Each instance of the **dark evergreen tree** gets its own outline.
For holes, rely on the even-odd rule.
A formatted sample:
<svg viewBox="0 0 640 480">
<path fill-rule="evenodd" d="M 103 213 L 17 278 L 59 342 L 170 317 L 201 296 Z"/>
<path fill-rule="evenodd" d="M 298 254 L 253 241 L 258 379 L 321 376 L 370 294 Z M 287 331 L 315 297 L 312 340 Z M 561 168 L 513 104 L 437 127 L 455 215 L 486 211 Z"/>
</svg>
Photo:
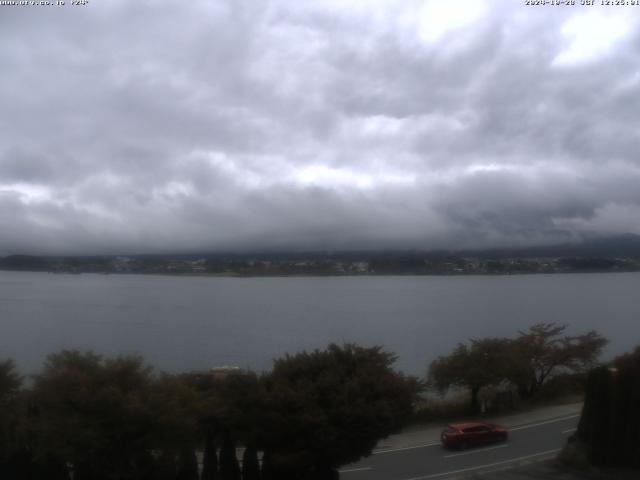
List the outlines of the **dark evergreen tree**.
<svg viewBox="0 0 640 480">
<path fill-rule="evenodd" d="M 72 470 L 74 480 L 108 480 L 108 471 L 102 463 L 97 463 L 91 464 L 84 460 L 73 465 Z"/>
<path fill-rule="evenodd" d="M 21 407 L 19 397 L 23 379 L 18 375 L 13 360 L 0 361 L 0 478 L 10 478 L 19 474 L 19 465 L 23 465 L 29 458 L 26 451 L 19 447 L 25 443 L 21 438 L 24 432 L 24 422 L 25 410 Z"/>
<path fill-rule="evenodd" d="M 216 449 L 215 437 L 212 431 L 205 431 L 205 440 L 203 458 L 203 463 L 202 480 L 218 480 L 218 461 Z"/>
<path fill-rule="evenodd" d="M 6 470 L 2 472 L 1 479 L 14 480 L 69 480 L 69 471 L 66 465 L 58 459 L 50 456 L 45 458 L 34 457 L 31 451 L 26 448 L 20 448 L 15 450 L 8 463 Z"/>
<path fill-rule="evenodd" d="M 277 473 L 274 469 L 272 460 L 271 459 L 272 457 L 270 452 L 267 448 L 263 453 L 261 468 L 261 474 L 262 480 L 278 480 Z"/>
<path fill-rule="evenodd" d="M 178 472 L 177 476 L 178 480 L 199 480 L 197 458 L 194 449 L 184 445 L 181 449 L 178 459 Z"/>
<path fill-rule="evenodd" d="M 220 454 L 220 465 L 219 478 L 222 480 L 240 480 L 241 477 L 240 470 L 236 454 L 236 446 L 231 434 L 227 432 L 224 434 Z"/>
<path fill-rule="evenodd" d="M 589 458 L 592 463 L 601 465 L 607 463 L 609 438 L 608 431 L 608 426 L 612 424 L 611 418 L 612 414 L 613 378 L 610 371 L 607 367 L 601 367 L 591 371 L 588 377 L 583 412 L 577 430 L 578 434 L 589 446 Z"/>
<path fill-rule="evenodd" d="M 157 480 L 177 480 L 177 468 L 175 456 L 171 451 L 163 450 L 160 454 L 157 461 L 157 465 L 156 470 Z"/>
<path fill-rule="evenodd" d="M 584 405 L 576 436 L 580 440 L 586 445 L 586 454 L 592 464 L 603 467 L 619 467 L 640 468 L 640 346 L 634 352 L 616 359 L 610 367 L 601 367 L 590 372 L 588 379 Z"/>
<path fill-rule="evenodd" d="M 42 479 L 46 478 L 48 480 L 68 480 L 70 477 L 69 466 L 59 458 L 50 457 L 41 462 L 36 460 L 36 466 L 39 467 L 39 474 L 31 478 L 33 479 Z"/>
<path fill-rule="evenodd" d="M 251 446 L 247 446 L 243 454 L 242 471 L 242 480 L 260 480 L 260 469 L 257 451 L 255 447 Z"/>
<path fill-rule="evenodd" d="M 192 478 L 194 470 L 197 476 L 197 461 L 193 457 L 194 446 L 198 444 L 200 437 L 197 423 L 200 401 L 200 395 L 185 379 L 182 375 L 165 375 L 160 376 L 152 385 L 151 392 L 145 406 L 153 420 L 152 426 L 153 430 L 154 450 L 160 450 L 164 452 L 162 458 L 162 475 L 175 477 L 179 474 L 181 478 Z M 171 451 L 171 461 L 168 457 Z"/>
<path fill-rule="evenodd" d="M 133 478 L 136 480 L 156 480 L 157 473 L 156 470 L 156 460 L 150 451 L 143 451 L 134 459 Z"/>
</svg>

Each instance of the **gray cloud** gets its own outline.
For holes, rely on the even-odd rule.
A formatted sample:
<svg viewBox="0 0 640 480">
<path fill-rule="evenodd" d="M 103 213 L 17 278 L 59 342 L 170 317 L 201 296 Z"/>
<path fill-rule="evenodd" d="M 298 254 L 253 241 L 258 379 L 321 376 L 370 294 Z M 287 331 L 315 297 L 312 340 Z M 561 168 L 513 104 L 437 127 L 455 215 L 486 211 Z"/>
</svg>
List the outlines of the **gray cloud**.
<svg viewBox="0 0 640 480">
<path fill-rule="evenodd" d="M 83 253 L 252 248 L 431 248 L 544 244 L 591 235 L 640 233 L 640 168 L 636 114 L 640 109 L 639 24 L 628 11 L 582 7 L 531 9 L 498 1 L 446 3 L 459 11 L 451 16 L 442 2 L 361 2 L 225 1 L 201 1 L 170 4 L 117 1 L 80 7 L 0 7 L 0 215 L 0 252 Z"/>
</svg>

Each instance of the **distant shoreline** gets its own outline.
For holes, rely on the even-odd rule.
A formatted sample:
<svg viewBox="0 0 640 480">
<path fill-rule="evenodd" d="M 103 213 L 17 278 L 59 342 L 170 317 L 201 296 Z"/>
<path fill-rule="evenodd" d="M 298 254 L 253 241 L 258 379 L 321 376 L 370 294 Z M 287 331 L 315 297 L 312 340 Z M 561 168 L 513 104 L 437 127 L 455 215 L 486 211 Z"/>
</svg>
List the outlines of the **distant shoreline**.
<svg viewBox="0 0 640 480">
<path fill-rule="evenodd" d="M 0 268 L 0 272 L 23 273 L 46 273 L 56 275 L 79 275 L 83 274 L 94 275 L 108 275 L 119 276 L 123 275 L 146 276 L 187 277 L 216 278 L 333 278 L 356 277 L 498 277 L 534 275 L 581 274 L 633 273 L 639 273 L 640 269 L 626 270 L 582 270 L 547 272 L 495 272 L 481 273 L 477 272 L 469 273 L 413 273 L 409 272 L 359 273 L 327 273 L 323 274 L 303 273 L 275 274 L 254 274 L 233 272 L 217 273 L 204 273 L 186 272 L 182 273 L 170 272 L 110 272 L 88 271 L 81 272 L 63 271 L 15 269 L 4 269 Z"/>
<path fill-rule="evenodd" d="M 290 255 L 261 254 L 249 255 L 122 256 L 73 257 L 43 257 L 27 255 L 16 255 L 0 258 L 0 270 L 13 271 L 35 271 L 72 274 L 87 273 L 112 274 L 148 274 L 223 277 L 333 277 L 373 275 L 378 276 L 425 276 L 511 275 L 530 274 L 630 272 L 640 271 L 640 256 L 625 257 L 608 255 L 594 256 L 564 256 L 546 257 L 524 256 L 513 257 L 467 256 L 448 254 L 414 253 L 348 254 L 314 253 Z"/>
</svg>

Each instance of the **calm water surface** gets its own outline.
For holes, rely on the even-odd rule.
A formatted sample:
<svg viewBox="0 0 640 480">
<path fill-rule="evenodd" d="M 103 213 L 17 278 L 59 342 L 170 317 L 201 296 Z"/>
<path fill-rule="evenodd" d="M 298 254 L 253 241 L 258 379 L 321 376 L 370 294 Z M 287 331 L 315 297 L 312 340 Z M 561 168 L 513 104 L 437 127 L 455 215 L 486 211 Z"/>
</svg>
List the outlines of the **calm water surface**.
<svg viewBox="0 0 640 480">
<path fill-rule="evenodd" d="M 46 355 L 64 348 L 89 349 L 108 355 L 138 353 L 158 369 L 172 371 L 207 368 L 219 365 L 234 365 L 260 370 L 269 369 L 273 359 L 288 352 L 325 347 L 328 342 L 356 342 L 363 345 L 382 345 L 399 355 L 397 367 L 409 373 L 423 374 L 430 360 L 451 350 L 457 342 L 484 336 L 512 336 L 519 330 L 542 320 L 569 323 L 573 333 L 596 329 L 611 340 L 606 356 L 621 353 L 640 343 L 640 273 L 445 277 L 421 276 L 384 277 L 226 278 L 114 275 L 58 275 L 42 273 L 0 272 L 0 358 L 13 357 L 24 373 L 37 373 Z"/>
</svg>

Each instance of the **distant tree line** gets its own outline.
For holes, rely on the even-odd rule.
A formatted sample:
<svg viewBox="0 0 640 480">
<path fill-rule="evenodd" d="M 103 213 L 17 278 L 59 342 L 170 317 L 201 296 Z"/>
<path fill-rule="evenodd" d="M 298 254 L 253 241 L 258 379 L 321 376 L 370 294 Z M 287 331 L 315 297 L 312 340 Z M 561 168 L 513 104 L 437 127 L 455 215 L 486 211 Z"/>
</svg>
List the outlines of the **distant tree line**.
<svg viewBox="0 0 640 480">
<path fill-rule="evenodd" d="M 11 255 L 4 257 L 0 257 L 0 268 L 5 270 L 26 271 L 47 271 L 50 267 L 50 263 L 46 258 L 37 256 L 27 255 Z"/>
<path fill-rule="evenodd" d="M 514 388 L 521 398 L 530 399 L 535 397 L 548 380 L 552 379 L 558 373 L 581 373 L 585 375 L 596 363 L 607 340 L 594 331 L 575 336 L 565 335 L 567 326 L 551 322 L 537 324 L 524 331 L 519 331 L 517 338 L 487 338 L 470 340 L 468 344 L 461 343 L 448 355 L 439 357 L 429 365 L 429 383 L 443 393 L 453 386 L 469 389 L 470 395 L 470 410 L 477 413 L 480 409 L 479 394 L 484 387 L 501 385 Z"/>
<path fill-rule="evenodd" d="M 107 273 L 229 275 L 238 276 L 359 275 L 500 275 L 539 273 L 605 272 L 628 272 L 640 270 L 640 259 L 636 257 L 591 256 L 534 258 L 520 257 L 484 257 L 479 252 L 469 257 L 458 255 L 430 253 L 418 253 L 341 254 L 323 255 L 310 253 L 306 256 L 268 255 L 256 256 L 239 254 L 230 256 L 214 255 L 195 256 L 191 255 L 165 256 L 159 255 L 135 255 L 130 257 L 108 256 L 98 256 L 42 257 L 26 255 L 13 255 L 0 258 L 0 269 L 16 271 L 46 271 L 60 273 Z"/>
<path fill-rule="evenodd" d="M 14 363 L 9 360 L 0 363 L 0 480 L 250 480 L 327 479 L 338 478 L 337 468 L 371 453 L 378 440 L 400 429 L 411 414 L 420 386 L 418 380 L 393 371 L 394 356 L 378 347 L 366 348 L 350 344 L 340 346 L 332 344 L 326 349 L 286 356 L 275 361 L 272 371 L 261 375 L 244 371 L 230 371 L 223 375 L 201 372 L 178 374 L 157 374 L 139 357 L 106 358 L 90 352 L 65 351 L 49 356 L 42 371 L 29 384 L 17 373 Z"/>
</svg>

